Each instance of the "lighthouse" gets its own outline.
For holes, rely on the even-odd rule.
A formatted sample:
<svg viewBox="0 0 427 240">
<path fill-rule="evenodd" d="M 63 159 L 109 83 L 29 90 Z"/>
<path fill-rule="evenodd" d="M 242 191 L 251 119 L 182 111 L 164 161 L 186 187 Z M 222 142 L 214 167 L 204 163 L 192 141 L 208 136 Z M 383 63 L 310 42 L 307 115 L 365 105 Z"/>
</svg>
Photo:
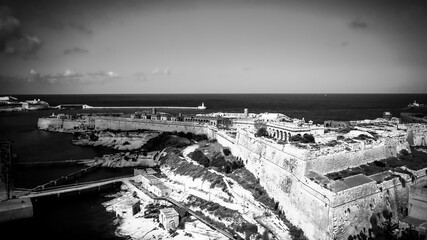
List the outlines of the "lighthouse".
<svg viewBox="0 0 427 240">
<path fill-rule="evenodd" d="M 205 110 L 206 109 L 206 105 L 205 107 L 204 102 L 201 103 L 203 104 L 197 107 L 199 110 Z"/>
</svg>

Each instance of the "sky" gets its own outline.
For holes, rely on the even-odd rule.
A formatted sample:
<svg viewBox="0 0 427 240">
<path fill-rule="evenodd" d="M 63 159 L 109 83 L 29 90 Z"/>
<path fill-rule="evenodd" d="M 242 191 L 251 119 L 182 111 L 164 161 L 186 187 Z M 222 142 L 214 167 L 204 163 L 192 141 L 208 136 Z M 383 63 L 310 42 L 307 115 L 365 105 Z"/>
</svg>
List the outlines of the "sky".
<svg viewBox="0 0 427 240">
<path fill-rule="evenodd" d="M 180 93 L 427 93 L 427 5 L 425 1 L 401 0 L 262 0 L 257 1 L 247 0 L 80 0 L 0 0 L 0 94 L 33 94 Z"/>
</svg>

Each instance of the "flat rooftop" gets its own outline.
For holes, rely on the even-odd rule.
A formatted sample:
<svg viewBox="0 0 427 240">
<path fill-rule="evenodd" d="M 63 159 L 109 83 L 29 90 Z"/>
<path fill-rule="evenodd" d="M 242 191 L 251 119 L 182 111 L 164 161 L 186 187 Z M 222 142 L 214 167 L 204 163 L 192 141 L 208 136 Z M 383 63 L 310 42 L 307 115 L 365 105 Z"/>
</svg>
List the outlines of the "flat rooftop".
<svg viewBox="0 0 427 240">
<path fill-rule="evenodd" d="M 331 190 L 334 192 L 339 192 L 347 189 L 366 184 L 371 182 L 375 182 L 372 179 L 362 174 L 357 175 L 345 178 L 341 180 L 338 180 L 334 182 L 330 185 Z"/>
</svg>

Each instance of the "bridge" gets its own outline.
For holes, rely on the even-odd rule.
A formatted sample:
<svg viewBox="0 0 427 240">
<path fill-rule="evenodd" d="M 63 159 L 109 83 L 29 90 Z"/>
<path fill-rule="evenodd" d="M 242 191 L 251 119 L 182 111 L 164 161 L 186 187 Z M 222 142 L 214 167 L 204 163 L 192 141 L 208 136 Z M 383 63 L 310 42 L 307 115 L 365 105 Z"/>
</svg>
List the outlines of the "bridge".
<svg viewBox="0 0 427 240">
<path fill-rule="evenodd" d="M 59 195 L 72 192 L 79 192 L 90 189 L 97 188 L 99 189 L 104 186 L 113 184 L 120 183 L 133 177 L 133 175 L 130 175 L 123 177 L 124 176 L 112 178 L 100 180 L 84 182 L 58 186 L 49 187 L 42 190 L 37 190 L 31 189 L 25 194 L 18 198 L 34 198 L 47 196 L 54 195 Z"/>
<path fill-rule="evenodd" d="M 32 167 L 37 167 L 41 166 L 46 167 L 44 166 L 61 165 L 74 165 L 91 164 L 95 163 L 95 160 L 91 159 L 80 159 L 76 160 L 71 160 L 55 161 L 35 162 L 24 162 L 12 163 L 13 166 Z"/>
</svg>

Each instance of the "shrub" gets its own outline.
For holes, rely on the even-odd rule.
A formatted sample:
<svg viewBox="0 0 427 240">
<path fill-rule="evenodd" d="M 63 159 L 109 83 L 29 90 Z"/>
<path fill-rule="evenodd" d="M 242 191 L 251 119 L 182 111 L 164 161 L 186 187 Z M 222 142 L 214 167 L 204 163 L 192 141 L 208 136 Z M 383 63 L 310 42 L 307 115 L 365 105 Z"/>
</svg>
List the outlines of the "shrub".
<svg viewBox="0 0 427 240">
<path fill-rule="evenodd" d="M 229 156 L 231 153 L 230 149 L 226 148 L 225 149 L 224 147 L 223 152 L 225 156 Z"/>
<path fill-rule="evenodd" d="M 268 137 L 268 133 L 266 129 L 267 128 L 262 127 L 258 129 L 256 134 L 254 135 L 257 137 Z"/>
<path fill-rule="evenodd" d="M 409 152 L 405 149 L 401 149 L 399 153 L 404 156 L 408 156 L 409 154 Z"/>
<path fill-rule="evenodd" d="M 300 142 L 302 139 L 301 135 L 299 134 L 295 135 L 293 135 L 290 137 L 290 141 L 295 142 Z"/>
<path fill-rule="evenodd" d="M 303 136 L 303 140 L 307 143 L 314 143 L 315 141 L 315 139 L 313 135 L 309 134 L 304 134 Z"/>
</svg>

